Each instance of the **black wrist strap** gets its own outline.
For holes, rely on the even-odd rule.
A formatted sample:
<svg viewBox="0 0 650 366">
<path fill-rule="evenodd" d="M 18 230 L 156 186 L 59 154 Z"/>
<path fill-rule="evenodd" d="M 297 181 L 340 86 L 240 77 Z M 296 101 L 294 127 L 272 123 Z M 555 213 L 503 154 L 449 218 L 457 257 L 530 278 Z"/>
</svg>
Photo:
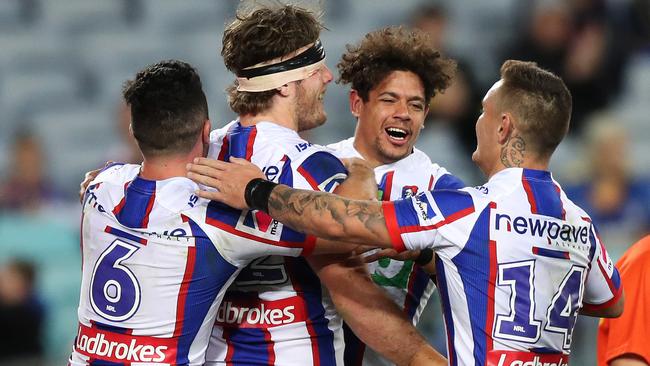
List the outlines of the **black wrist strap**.
<svg viewBox="0 0 650 366">
<path fill-rule="evenodd" d="M 416 265 L 422 266 L 427 265 L 433 258 L 433 250 L 429 248 L 427 248 L 421 250 L 419 255 L 418 256 L 414 261 Z"/>
<path fill-rule="evenodd" d="M 257 178 L 250 181 L 246 186 L 244 196 L 245 196 L 245 200 L 250 209 L 259 210 L 268 213 L 268 202 L 271 192 L 278 184 L 266 180 L 262 178 Z"/>
</svg>

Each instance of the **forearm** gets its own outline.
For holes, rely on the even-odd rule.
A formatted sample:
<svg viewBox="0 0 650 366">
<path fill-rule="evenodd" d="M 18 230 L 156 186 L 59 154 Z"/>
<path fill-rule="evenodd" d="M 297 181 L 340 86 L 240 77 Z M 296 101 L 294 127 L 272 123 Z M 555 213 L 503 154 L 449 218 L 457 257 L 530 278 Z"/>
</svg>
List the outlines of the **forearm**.
<svg viewBox="0 0 650 366">
<path fill-rule="evenodd" d="M 329 240 L 342 240 L 355 243 L 372 243 L 384 247 L 391 247 L 391 242 L 380 202 L 351 200 L 332 194 L 295 189 L 282 185 L 278 185 L 272 190 L 268 200 L 268 213 L 277 220 L 297 230 L 303 231 Z"/>
<path fill-rule="evenodd" d="M 342 317 L 358 337 L 370 347 L 398 365 L 409 365 L 413 361 L 419 361 L 415 364 L 435 364 L 430 361 L 435 359 L 441 365 L 446 364 L 445 359 L 433 349 L 419 333 L 394 302 L 387 296 L 386 292 L 372 282 L 363 264 L 359 258 L 355 258 L 339 263 L 332 262 L 331 257 L 310 257 L 312 265 L 327 288 L 332 299 Z"/>
</svg>

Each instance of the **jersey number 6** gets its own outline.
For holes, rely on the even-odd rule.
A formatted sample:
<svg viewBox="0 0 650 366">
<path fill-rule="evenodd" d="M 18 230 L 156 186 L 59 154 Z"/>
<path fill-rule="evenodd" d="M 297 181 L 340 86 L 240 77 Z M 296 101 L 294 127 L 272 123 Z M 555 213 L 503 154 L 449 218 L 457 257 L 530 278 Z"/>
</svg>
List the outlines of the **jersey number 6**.
<svg viewBox="0 0 650 366">
<path fill-rule="evenodd" d="M 140 287 L 132 271 L 121 263 L 133 255 L 140 248 L 117 239 L 100 255 L 95 265 L 90 286 L 90 298 L 92 307 L 97 314 L 110 321 L 120 322 L 129 319 L 139 308 L 141 293 Z"/>
</svg>

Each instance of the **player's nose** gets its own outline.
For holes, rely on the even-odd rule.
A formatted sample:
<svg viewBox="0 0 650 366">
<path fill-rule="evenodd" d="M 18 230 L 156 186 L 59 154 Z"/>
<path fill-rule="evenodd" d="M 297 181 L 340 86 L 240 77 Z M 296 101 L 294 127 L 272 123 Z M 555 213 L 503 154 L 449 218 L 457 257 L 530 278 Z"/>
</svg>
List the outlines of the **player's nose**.
<svg viewBox="0 0 650 366">
<path fill-rule="evenodd" d="M 327 65 L 324 65 L 324 69 L 322 74 L 323 78 L 323 82 L 326 84 L 332 81 L 333 79 L 333 75 L 331 71 Z"/>
</svg>

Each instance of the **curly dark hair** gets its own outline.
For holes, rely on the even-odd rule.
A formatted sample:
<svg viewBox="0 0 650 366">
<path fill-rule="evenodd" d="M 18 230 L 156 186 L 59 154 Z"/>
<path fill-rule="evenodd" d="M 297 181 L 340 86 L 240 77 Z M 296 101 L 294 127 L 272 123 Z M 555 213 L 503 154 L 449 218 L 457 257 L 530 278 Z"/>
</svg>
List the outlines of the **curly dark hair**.
<svg viewBox="0 0 650 366">
<path fill-rule="evenodd" d="M 123 88 L 123 96 L 126 102 L 130 107 L 132 121 L 131 125 L 134 136 L 144 156 L 155 156 L 189 152 L 196 142 L 208 117 L 208 106 L 199 75 L 193 67 L 187 63 L 175 60 L 166 60 L 148 66 L 137 73 L 135 79 L 127 81 Z"/>
<path fill-rule="evenodd" d="M 549 157 L 560 143 L 568 131 L 569 127 L 572 107 L 572 98 L 570 92 L 561 78 L 547 70 L 542 69 L 534 62 L 528 62 L 513 60 L 508 60 L 503 63 L 500 71 L 503 82 L 500 92 L 500 100 L 498 104 L 501 110 L 511 110 L 515 116 L 516 128 L 522 133 L 523 137 L 541 156 Z"/>
<path fill-rule="evenodd" d="M 443 58 L 439 52 L 433 48 L 427 34 L 418 30 L 408 29 L 401 27 L 388 27 L 368 33 L 357 45 L 346 45 L 347 52 L 343 54 L 341 60 L 337 66 L 340 75 L 337 82 L 346 84 L 351 83 L 352 88 L 357 91 L 363 100 L 367 101 L 370 90 L 377 86 L 393 71 L 410 71 L 417 75 L 423 81 L 425 98 L 428 102 L 436 93 L 444 91 L 451 83 L 456 66 L 455 61 Z"/>
<path fill-rule="evenodd" d="M 237 15 L 236 19 L 226 26 L 223 37 L 221 54 L 224 60 L 225 66 L 232 72 L 237 74 L 244 68 L 288 54 L 317 40 L 323 27 L 316 15 L 305 9 L 291 5 L 285 5 L 275 8 L 263 8 Z M 276 94 L 275 90 L 260 92 L 247 92 L 237 91 L 237 81 L 227 88 L 229 106 L 233 111 L 239 114 L 257 114 L 269 108 L 272 97 Z"/>
</svg>

